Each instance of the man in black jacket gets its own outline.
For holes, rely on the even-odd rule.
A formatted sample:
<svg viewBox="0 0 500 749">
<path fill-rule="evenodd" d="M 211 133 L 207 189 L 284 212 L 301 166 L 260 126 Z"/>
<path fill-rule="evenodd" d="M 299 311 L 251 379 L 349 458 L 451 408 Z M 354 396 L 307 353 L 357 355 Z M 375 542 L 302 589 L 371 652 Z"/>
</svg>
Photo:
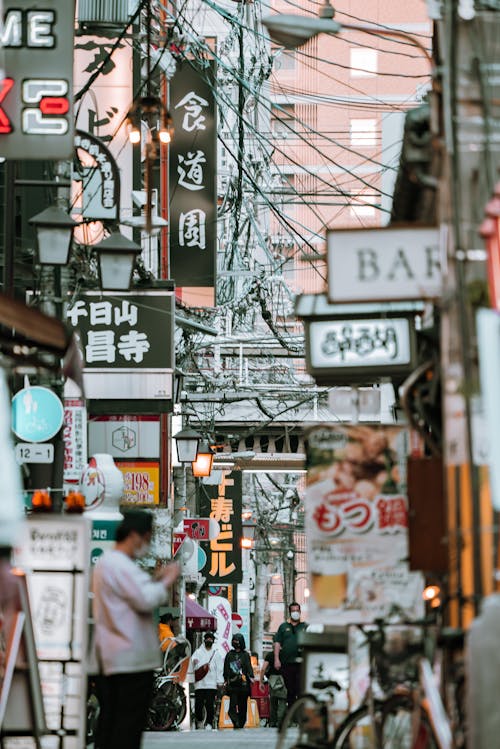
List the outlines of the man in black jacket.
<svg viewBox="0 0 500 749">
<path fill-rule="evenodd" d="M 241 729 L 245 727 L 247 716 L 247 700 L 250 694 L 250 685 L 254 677 L 249 654 L 245 649 L 245 641 L 243 636 L 238 633 L 233 635 L 231 644 L 233 649 L 227 653 L 224 662 L 223 674 L 227 692 L 230 699 L 228 714 L 235 729 Z"/>
</svg>

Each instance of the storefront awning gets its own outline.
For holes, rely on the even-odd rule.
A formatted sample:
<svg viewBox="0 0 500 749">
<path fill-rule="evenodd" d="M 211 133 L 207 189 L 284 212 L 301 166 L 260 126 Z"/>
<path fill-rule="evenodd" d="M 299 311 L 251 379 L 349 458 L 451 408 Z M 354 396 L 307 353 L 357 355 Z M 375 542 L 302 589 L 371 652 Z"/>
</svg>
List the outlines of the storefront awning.
<svg viewBox="0 0 500 749">
<path fill-rule="evenodd" d="M 216 617 L 213 616 L 199 604 L 187 596 L 185 605 L 186 631 L 215 631 L 217 627 Z"/>
</svg>

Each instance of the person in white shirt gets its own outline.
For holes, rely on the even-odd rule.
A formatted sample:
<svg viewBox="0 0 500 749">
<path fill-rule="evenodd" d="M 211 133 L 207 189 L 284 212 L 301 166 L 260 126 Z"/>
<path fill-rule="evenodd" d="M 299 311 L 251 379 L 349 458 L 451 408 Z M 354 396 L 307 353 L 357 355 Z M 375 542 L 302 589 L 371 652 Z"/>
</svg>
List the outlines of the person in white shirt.
<svg viewBox="0 0 500 749">
<path fill-rule="evenodd" d="M 153 610 L 167 601 L 167 588 L 178 578 L 179 568 L 178 563 L 171 563 L 158 570 L 155 581 L 134 561 L 148 554 L 154 520 L 150 512 L 134 510 L 126 513 L 117 530 L 115 548 L 100 556 L 93 573 L 93 586 L 94 650 L 98 668 L 98 695 L 100 711 L 96 734 L 95 749 L 140 749 L 141 739 L 152 691 L 154 669 L 161 667 L 162 660 L 153 618 Z"/>
<path fill-rule="evenodd" d="M 193 671 L 207 663 L 208 670 L 205 676 L 195 683 L 195 717 L 197 728 L 203 728 L 203 712 L 205 708 L 206 714 L 205 728 L 209 730 L 216 728 L 217 716 L 215 716 L 215 706 L 217 695 L 217 689 L 222 689 L 223 681 L 222 659 L 218 651 L 214 648 L 215 636 L 213 632 L 206 632 L 204 636 L 204 642 L 193 654 L 192 659 Z"/>
</svg>

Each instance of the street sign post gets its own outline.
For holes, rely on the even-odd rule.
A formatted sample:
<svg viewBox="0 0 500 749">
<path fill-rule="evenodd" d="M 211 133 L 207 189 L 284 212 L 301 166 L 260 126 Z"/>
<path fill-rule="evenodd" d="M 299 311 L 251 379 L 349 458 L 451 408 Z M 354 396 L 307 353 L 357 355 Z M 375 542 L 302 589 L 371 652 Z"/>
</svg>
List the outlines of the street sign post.
<svg viewBox="0 0 500 749">
<path fill-rule="evenodd" d="M 17 463 L 53 463 L 54 459 L 54 445 L 50 443 L 43 443 L 39 444 L 33 443 L 17 443 L 15 446 L 15 455 Z"/>
<path fill-rule="evenodd" d="M 176 532 L 173 534 L 172 553 L 173 558 L 176 556 L 184 541 L 187 537 L 187 534 L 182 532 Z"/>
</svg>

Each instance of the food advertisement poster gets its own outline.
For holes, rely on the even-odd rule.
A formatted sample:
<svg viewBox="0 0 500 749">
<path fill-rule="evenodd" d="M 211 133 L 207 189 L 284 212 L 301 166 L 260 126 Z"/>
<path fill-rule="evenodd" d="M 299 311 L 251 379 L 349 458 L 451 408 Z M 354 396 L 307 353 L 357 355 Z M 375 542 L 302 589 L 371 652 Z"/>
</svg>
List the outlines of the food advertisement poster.
<svg viewBox="0 0 500 749">
<path fill-rule="evenodd" d="M 406 618 L 418 618 L 422 613 L 421 574 L 408 572 L 408 503 L 406 489 L 406 466 L 410 437 L 408 430 L 399 426 L 325 425 L 312 428 L 307 434 L 307 461 L 308 467 L 305 514 L 310 580 L 309 621 L 335 625 L 367 622 L 403 610 Z"/>
<path fill-rule="evenodd" d="M 117 461 L 116 464 L 123 474 L 124 482 L 124 489 L 122 503 L 132 505 L 155 505 L 159 504 L 159 462 L 155 461 L 147 462 L 135 462 Z"/>
</svg>

